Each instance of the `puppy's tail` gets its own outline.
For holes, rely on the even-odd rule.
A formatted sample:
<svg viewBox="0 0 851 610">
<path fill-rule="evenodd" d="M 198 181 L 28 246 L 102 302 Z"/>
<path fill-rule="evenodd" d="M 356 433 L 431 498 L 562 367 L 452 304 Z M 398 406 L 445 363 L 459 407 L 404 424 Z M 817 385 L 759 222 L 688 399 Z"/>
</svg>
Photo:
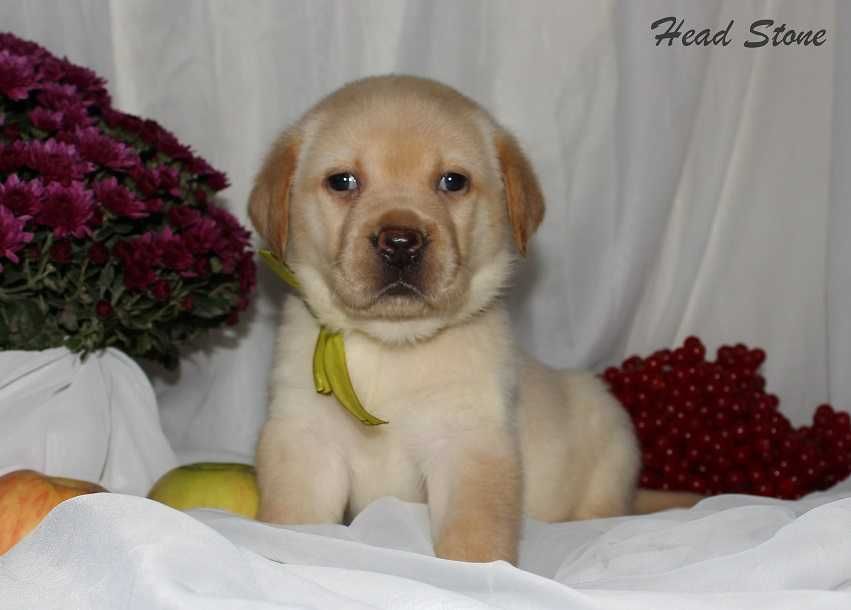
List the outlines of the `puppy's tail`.
<svg viewBox="0 0 851 610">
<path fill-rule="evenodd" d="M 633 514 L 646 514 L 674 508 L 690 508 L 706 497 L 704 496 L 687 492 L 666 491 L 645 489 L 637 489 L 633 504 Z"/>
</svg>

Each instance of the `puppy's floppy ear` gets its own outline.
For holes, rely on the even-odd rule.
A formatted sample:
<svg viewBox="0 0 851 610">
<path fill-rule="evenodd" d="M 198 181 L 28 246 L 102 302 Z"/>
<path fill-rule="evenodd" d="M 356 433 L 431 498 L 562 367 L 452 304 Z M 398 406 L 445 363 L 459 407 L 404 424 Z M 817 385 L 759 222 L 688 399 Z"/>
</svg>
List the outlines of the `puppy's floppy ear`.
<svg viewBox="0 0 851 610">
<path fill-rule="evenodd" d="M 267 156 L 261 169 L 256 178 L 249 202 L 249 216 L 256 230 L 278 256 L 283 259 L 287 241 L 289 199 L 293 178 L 297 164 L 301 138 L 294 130 L 287 130 L 277 140 Z"/>
<path fill-rule="evenodd" d="M 545 207 L 543 195 L 533 168 L 514 137 L 500 128 L 495 134 L 495 145 L 503 180 L 509 219 L 512 227 L 512 235 L 518 251 L 521 255 L 525 255 L 528 241 L 543 220 Z"/>
</svg>

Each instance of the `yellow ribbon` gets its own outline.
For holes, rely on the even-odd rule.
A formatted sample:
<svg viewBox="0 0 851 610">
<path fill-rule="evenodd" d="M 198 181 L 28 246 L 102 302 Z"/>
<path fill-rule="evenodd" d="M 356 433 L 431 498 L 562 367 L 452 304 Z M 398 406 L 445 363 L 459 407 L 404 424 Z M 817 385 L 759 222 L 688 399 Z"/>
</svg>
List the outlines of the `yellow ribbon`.
<svg viewBox="0 0 851 610">
<path fill-rule="evenodd" d="M 313 374 L 316 391 L 322 394 L 333 394 L 339 403 L 357 419 L 367 425 L 379 425 L 387 422 L 369 413 L 362 405 L 353 387 L 348 370 L 343 337 L 340 332 L 331 332 L 324 325 L 320 325 L 320 330 L 316 343 L 313 359 Z M 300 292 L 300 283 L 290 268 L 269 250 L 261 249 L 258 253 L 267 266 L 286 283 L 296 290 Z"/>
</svg>

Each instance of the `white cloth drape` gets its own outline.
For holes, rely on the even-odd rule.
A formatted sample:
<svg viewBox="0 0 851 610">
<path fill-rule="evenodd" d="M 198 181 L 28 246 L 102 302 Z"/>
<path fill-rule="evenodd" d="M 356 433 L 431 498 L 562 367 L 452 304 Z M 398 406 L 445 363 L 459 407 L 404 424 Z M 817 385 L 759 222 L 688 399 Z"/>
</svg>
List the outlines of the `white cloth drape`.
<svg viewBox="0 0 851 610">
<path fill-rule="evenodd" d="M 63 347 L 40 351 L 0 351 L 0 475 L 19 469 L 32 469 L 53 476 L 61 476 L 99 483 L 110 491 L 146 495 L 155 481 L 165 472 L 177 466 L 177 458 L 162 429 L 155 395 L 148 378 L 136 362 L 118 350 L 109 349 L 83 359 Z"/>
<path fill-rule="evenodd" d="M 190 511 L 191 517 L 140 497 L 99 494 L 71 499 L 50 513 L 38 530 L 0 558 L 0 610 L 104 609 L 308 609 L 362 610 L 368 608 L 550 610 L 844 610 L 851 606 L 848 576 L 851 572 L 851 499 L 828 494 L 795 503 L 727 495 L 707 500 L 694 510 L 663 513 L 649 517 L 612 519 L 560 524 L 526 521 L 519 570 L 505 563 L 469 564 L 437 560 L 432 556 L 426 507 L 386 498 L 369 505 L 349 527 L 334 525 L 274 527 L 211 510 Z"/>
<path fill-rule="evenodd" d="M 548 364 L 599 368 L 698 334 L 712 350 L 722 343 L 741 341 L 766 348 L 768 387 L 781 396 L 781 409 L 800 425 L 821 401 L 851 407 L 851 280 L 847 234 L 851 226 L 849 43 L 850 6 L 833 0 L 795 1 L 621 2 L 396 0 L 359 2 L 325 0 L 256 2 L 143 0 L 32 2 L 0 2 L 0 27 L 34 39 L 107 77 L 119 108 L 160 120 L 232 178 L 226 204 L 242 219 L 253 173 L 277 130 L 293 120 L 317 98 L 349 80 L 373 73 L 408 72 L 441 79 L 480 101 L 519 136 L 538 169 L 548 200 L 547 218 L 511 298 L 518 338 Z M 266 373 L 272 356 L 278 292 L 274 279 L 263 273 L 260 297 L 237 342 L 216 340 L 217 350 L 191 355 L 178 378 L 158 377 L 158 393 L 168 436 L 184 459 L 227 453 L 249 459 L 264 412 Z M 686 20 L 685 28 L 723 27 L 733 19 L 730 47 L 655 47 L 649 24 L 669 14 Z M 744 48 L 748 25 L 755 19 L 771 19 L 797 29 L 828 29 L 828 43 L 818 48 Z"/>
</svg>

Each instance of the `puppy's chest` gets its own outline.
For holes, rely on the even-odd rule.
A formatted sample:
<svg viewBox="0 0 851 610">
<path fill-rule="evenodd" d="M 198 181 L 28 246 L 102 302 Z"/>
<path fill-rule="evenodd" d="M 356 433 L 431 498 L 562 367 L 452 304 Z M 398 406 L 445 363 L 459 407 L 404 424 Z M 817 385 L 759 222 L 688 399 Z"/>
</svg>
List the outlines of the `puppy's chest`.
<svg viewBox="0 0 851 610">
<path fill-rule="evenodd" d="M 398 348 L 388 348 L 354 335 L 346 340 L 347 361 L 354 388 L 366 408 L 378 416 L 395 422 L 398 427 L 408 429 L 416 421 L 416 427 L 409 432 L 424 432 L 448 424 L 457 425 L 464 420 L 491 416 L 505 407 L 502 400 L 506 379 L 501 375 L 503 358 L 482 346 L 457 341 L 431 342 Z M 398 425 L 406 421 L 409 425 Z"/>
</svg>

